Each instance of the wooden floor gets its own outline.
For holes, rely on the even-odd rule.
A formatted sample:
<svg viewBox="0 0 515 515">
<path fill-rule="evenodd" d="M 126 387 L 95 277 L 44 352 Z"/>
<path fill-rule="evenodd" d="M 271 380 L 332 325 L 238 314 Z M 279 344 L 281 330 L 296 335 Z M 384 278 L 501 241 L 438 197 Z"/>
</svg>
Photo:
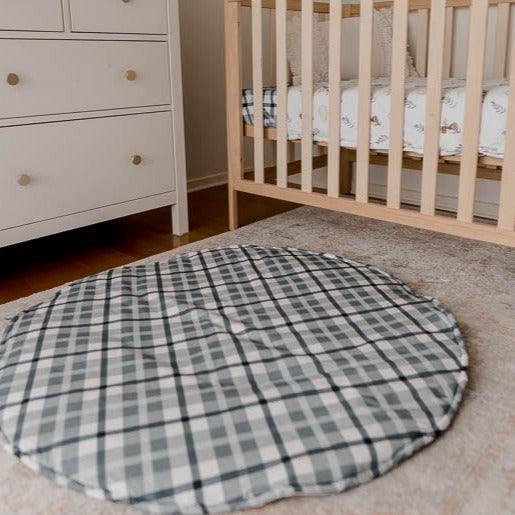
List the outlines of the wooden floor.
<svg viewBox="0 0 515 515">
<path fill-rule="evenodd" d="M 189 194 L 190 233 L 181 237 L 171 235 L 170 208 L 163 208 L 132 216 L 0 249 L 0 304 L 8 302 L 55 286 L 111 268 L 130 263 L 140 259 L 228 231 L 227 192 L 225 185 L 196 192 Z M 240 193 L 240 226 L 295 208 L 294 204 Z"/>
</svg>

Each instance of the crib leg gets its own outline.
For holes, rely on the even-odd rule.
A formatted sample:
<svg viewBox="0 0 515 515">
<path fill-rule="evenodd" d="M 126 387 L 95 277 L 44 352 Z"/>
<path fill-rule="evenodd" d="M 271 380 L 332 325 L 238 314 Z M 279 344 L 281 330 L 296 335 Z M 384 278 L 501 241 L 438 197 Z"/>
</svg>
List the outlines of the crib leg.
<svg viewBox="0 0 515 515">
<path fill-rule="evenodd" d="M 353 169 L 352 162 L 349 150 L 341 147 L 340 156 L 340 189 L 342 194 L 347 195 L 351 194 L 352 188 Z"/>
<path fill-rule="evenodd" d="M 238 194 L 237 190 L 234 190 L 230 184 L 229 186 L 229 227 L 230 231 L 238 229 Z"/>
<path fill-rule="evenodd" d="M 226 73 L 227 115 L 228 172 L 229 214 L 229 225 L 231 230 L 238 228 L 238 217 L 237 192 L 234 187 L 234 181 L 244 179 L 244 163 L 243 158 L 244 154 L 241 93 L 242 89 L 242 59 L 241 50 L 242 42 L 240 12 L 240 4 L 229 0 L 225 0 L 225 39 Z"/>
</svg>

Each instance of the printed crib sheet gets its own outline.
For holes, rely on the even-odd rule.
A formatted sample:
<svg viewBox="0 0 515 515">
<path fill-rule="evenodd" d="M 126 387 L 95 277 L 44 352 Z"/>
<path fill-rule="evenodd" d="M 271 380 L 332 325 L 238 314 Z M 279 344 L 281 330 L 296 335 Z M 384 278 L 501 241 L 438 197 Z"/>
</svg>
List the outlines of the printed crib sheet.
<svg viewBox="0 0 515 515">
<path fill-rule="evenodd" d="M 491 79 L 485 81 L 482 112 L 482 124 L 478 151 L 480 155 L 502 158 L 504 155 L 509 86 L 507 79 Z M 466 84 L 463 79 L 448 79 L 443 82 L 441 126 L 440 133 L 440 155 L 460 155 L 462 147 Z M 424 152 L 427 79 L 423 78 L 407 78 L 405 92 L 406 98 L 405 107 L 404 150 L 420 153 Z M 389 147 L 391 91 L 390 78 L 380 78 L 372 80 L 371 116 L 371 149 L 386 151 Z M 353 148 L 357 146 L 358 88 L 358 80 L 342 81 L 341 124 L 341 146 Z M 315 85 L 313 104 L 313 136 L 315 141 L 328 142 L 328 124 L 329 92 L 327 83 Z M 288 92 L 288 135 L 291 140 L 300 139 L 302 132 L 302 86 L 292 86 Z M 277 97 L 276 88 L 267 88 L 264 92 L 264 111 L 265 127 L 276 127 Z M 245 90 L 243 97 L 244 123 L 253 124 L 253 90 Z"/>
</svg>

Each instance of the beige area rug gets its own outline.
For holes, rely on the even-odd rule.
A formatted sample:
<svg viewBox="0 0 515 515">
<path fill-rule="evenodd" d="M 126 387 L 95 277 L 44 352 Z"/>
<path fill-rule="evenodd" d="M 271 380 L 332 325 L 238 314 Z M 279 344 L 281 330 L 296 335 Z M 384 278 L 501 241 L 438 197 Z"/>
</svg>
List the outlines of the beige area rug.
<svg viewBox="0 0 515 515">
<path fill-rule="evenodd" d="M 435 297 L 456 316 L 469 350 L 470 360 L 470 379 L 463 403 L 451 428 L 433 444 L 382 477 L 345 493 L 327 496 L 286 499 L 245 513 L 284 515 L 367 514 L 515 514 L 515 250 L 312 208 L 304 207 L 258 223 L 156 256 L 145 261 L 165 260 L 171 255 L 220 245 L 243 244 L 296 247 L 332 253 L 376 266 L 394 275 L 422 294 Z M 57 486 L 27 469 L 12 456 L 0 449 L 0 515 L 21 514 L 133 514 L 138 513 L 129 507 L 96 501 Z M 6 317 L 48 298 L 50 291 L 0 306 L 0 331 L 6 326 Z"/>
</svg>

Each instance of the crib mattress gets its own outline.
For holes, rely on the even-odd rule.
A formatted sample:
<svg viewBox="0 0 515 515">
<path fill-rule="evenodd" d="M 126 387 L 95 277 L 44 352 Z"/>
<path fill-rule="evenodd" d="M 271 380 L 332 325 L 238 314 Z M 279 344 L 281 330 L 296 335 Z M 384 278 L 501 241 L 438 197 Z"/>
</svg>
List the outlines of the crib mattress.
<svg viewBox="0 0 515 515">
<path fill-rule="evenodd" d="M 489 79 L 483 85 L 484 91 L 482 113 L 482 122 L 478 154 L 500 158 L 504 157 L 509 85 L 507 79 Z M 461 155 L 464 128 L 463 124 L 465 109 L 465 79 L 447 79 L 443 83 L 440 141 L 440 155 Z M 405 107 L 404 150 L 423 154 L 424 150 L 427 78 L 407 78 L 405 92 L 406 98 Z M 390 78 L 377 78 L 372 81 L 371 120 L 371 149 L 380 150 L 388 150 L 389 144 L 391 93 Z M 341 146 L 352 148 L 357 146 L 358 120 L 358 80 L 342 81 L 341 122 Z M 313 104 L 313 136 L 315 141 L 328 142 L 328 124 L 329 92 L 327 83 L 315 84 Z M 288 89 L 288 136 L 290 140 L 300 139 L 302 134 L 302 86 L 295 86 Z M 277 122 L 277 96 L 275 88 L 266 88 L 264 92 L 264 118 L 266 127 L 275 127 Z M 243 112 L 245 124 L 253 124 L 253 90 L 248 89 L 243 92 Z"/>
</svg>

